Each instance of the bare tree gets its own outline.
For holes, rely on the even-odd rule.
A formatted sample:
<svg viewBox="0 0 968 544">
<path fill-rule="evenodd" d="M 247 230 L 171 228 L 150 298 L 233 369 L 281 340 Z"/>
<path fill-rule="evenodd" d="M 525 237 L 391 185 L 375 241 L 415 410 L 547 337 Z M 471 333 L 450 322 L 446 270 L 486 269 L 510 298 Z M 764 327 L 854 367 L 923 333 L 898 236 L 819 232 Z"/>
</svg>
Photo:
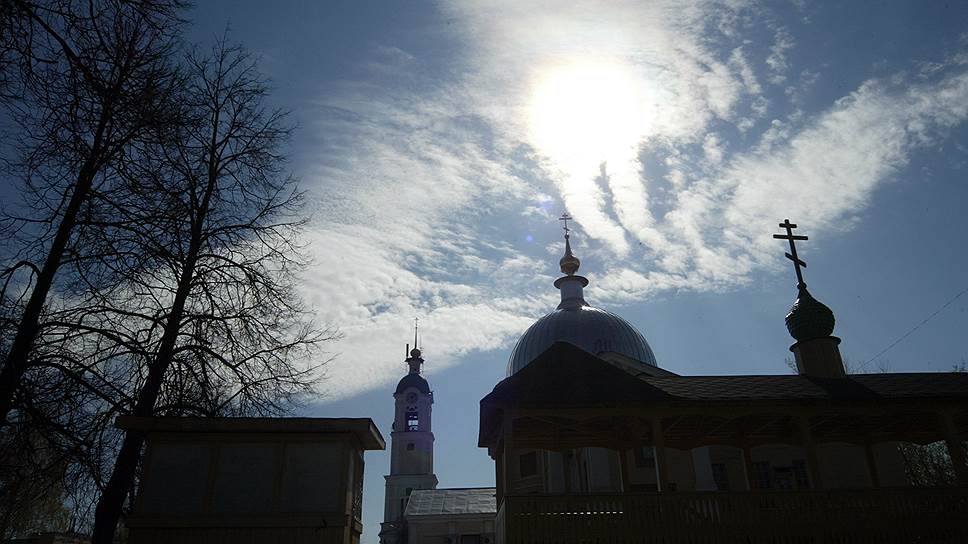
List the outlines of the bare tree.
<svg viewBox="0 0 968 544">
<path fill-rule="evenodd" d="M 311 390 L 323 363 L 305 363 L 316 345 L 337 333 L 313 327 L 294 294 L 292 283 L 300 266 L 298 235 L 302 197 L 285 171 L 281 146 L 289 136 L 283 113 L 265 108 L 266 86 L 245 53 L 219 43 L 210 57 L 189 56 L 184 76 L 169 65 L 177 44 L 175 28 L 178 1 L 0 0 L 0 26 L 18 31 L 0 36 L 2 58 L 4 105 L 20 128 L 22 160 L 14 166 L 22 178 L 27 211 L 0 225 L 4 239 L 22 247 L 0 273 L 0 416 L 0 455 L 17 452 L 23 444 L 41 444 L 22 458 L 25 478 L 50 474 L 47 497 L 59 497 L 70 507 L 70 529 L 84 528 L 88 505 L 97 500 L 94 523 L 95 541 L 110 542 L 126 500 L 134 490 L 144 436 L 123 434 L 111 425 L 115 415 L 271 415 L 287 411 Z M 45 502 L 25 503 L 44 519 Z M 7 417 L 15 405 L 17 418 Z"/>
<path fill-rule="evenodd" d="M 13 283 L 25 300 L 0 371 L 0 426 L 5 425 L 18 388 L 30 363 L 32 349 L 43 325 L 43 314 L 54 290 L 55 277 L 64 264 L 83 258 L 83 247 L 75 243 L 86 210 L 90 210 L 93 194 L 111 185 L 110 167 L 123 155 L 131 142 L 149 128 L 166 123 L 168 97 L 179 81 L 168 62 L 175 44 L 178 0 L 134 2 L 103 0 L 52 0 L 46 1 L 4 0 L 2 52 L 4 103 L 9 117 L 16 122 L 22 153 L 18 165 L 28 212 L 7 222 L 5 236 L 25 233 L 30 242 L 0 274 L 0 298 L 5 298 L 15 275 L 25 272 L 26 278 Z"/>
<path fill-rule="evenodd" d="M 129 414 L 146 417 L 160 413 L 214 415 L 277 414 L 287 410 L 313 389 L 321 364 L 308 362 L 317 344 L 334 336 L 333 330 L 316 330 L 296 297 L 294 279 L 302 265 L 298 234 L 305 221 L 301 216 L 302 195 L 287 173 L 281 148 L 291 134 L 283 112 L 266 107 L 267 86 L 247 53 L 220 42 L 208 56 L 190 55 L 187 62 L 191 82 L 183 95 L 188 117 L 172 136 L 144 142 L 139 161 L 126 162 L 124 175 L 130 181 L 126 200 L 116 201 L 123 228 L 106 227 L 103 245 L 139 243 L 135 266 L 123 268 L 126 284 L 108 295 L 112 309 L 104 312 L 125 336 L 146 337 L 141 353 L 128 353 L 126 357 L 144 357 L 143 371 Z M 96 509 L 93 543 L 111 543 L 126 499 L 134 485 L 145 437 L 139 432 L 127 431 Z"/>
</svg>

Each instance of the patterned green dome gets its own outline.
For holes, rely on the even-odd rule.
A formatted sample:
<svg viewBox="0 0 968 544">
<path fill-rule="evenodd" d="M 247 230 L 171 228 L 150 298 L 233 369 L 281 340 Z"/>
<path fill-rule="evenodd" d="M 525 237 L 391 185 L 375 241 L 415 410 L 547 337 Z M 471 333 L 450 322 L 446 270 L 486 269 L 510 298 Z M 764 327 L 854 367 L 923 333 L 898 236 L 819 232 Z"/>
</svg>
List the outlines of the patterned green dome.
<svg viewBox="0 0 968 544">
<path fill-rule="evenodd" d="M 799 288 L 798 297 L 785 318 L 786 325 L 791 336 L 798 341 L 827 337 L 831 335 L 834 329 L 835 323 L 834 315 L 830 308 L 817 300 L 808 292 L 805 285 Z"/>
</svg>

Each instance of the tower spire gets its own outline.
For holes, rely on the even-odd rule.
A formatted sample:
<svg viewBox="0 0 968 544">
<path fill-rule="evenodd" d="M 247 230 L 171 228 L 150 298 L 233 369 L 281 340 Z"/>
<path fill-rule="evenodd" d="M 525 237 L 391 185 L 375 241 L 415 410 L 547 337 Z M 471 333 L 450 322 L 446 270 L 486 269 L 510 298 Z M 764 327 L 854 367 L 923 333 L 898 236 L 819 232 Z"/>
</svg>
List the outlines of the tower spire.
<svg viewBox="0 0 968 544">
<path fill-rule="evenodd" d="M 421 351 L 418 347 L 418 326 L 419 318 L 414 317 L 414 346 L 412 350 L 409 350 L 409 354 L 405 361 L 409 364 L 410 374 L 419 374 L 424 360 L 423 360 Z"/>
<path fill-rule="evenodd" d="M 573 255 L 570 243 L 570 229 L 567 223 L 573 218 L 565 212 L 559 219 L 563 224 L 565 243 L 565 252 L 559 263 L 561 272 L 566 275 L 559 278 L 553 283 L 561 292 L 561 302 L 557 308 L 573 310 L 587 305 L 583 297 L 583 289 L 588 283 L 587 279 L 576 274 L 580 266 L 580 260 Z"/>
<path fill-rule="evenodd" d="M 559 219 L 563 224 L 565 243 L 565 251 L 564 255 L 559 262 L 561 271 L 569 276 L 573 276 L 578 270 L 580 266 L 580 260 L 573 255 L 570 245 L 570 229 L 568 226 L 568 221 L 573 219 L 566 211 Z"/>
</svg>

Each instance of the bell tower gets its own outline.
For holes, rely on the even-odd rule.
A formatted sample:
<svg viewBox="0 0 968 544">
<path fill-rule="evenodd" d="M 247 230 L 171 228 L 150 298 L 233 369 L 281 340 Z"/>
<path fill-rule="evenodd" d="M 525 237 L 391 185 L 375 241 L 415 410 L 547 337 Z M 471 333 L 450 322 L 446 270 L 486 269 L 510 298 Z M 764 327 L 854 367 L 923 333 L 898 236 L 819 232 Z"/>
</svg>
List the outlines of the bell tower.
<svg viewBox="0 0 968 544">
<path fill-rule="evenodd" d="M 432 413 L 433 395 L 428 383 L 420 374 L 423 361 L 419 348 L 410 349 L 406 361 L 410 371 L 399 382 L 394 392 L 395 412 L 391 433 L 390 474 L 386 476 L 384 521 L 381 525 L 380 544 L 399 544 L 406 534 L 403 515 L 411 492 L 420 489 L 436 489 L 438 481 L 433 469 L 434 437 L 432 430 Z"/>
</svg>

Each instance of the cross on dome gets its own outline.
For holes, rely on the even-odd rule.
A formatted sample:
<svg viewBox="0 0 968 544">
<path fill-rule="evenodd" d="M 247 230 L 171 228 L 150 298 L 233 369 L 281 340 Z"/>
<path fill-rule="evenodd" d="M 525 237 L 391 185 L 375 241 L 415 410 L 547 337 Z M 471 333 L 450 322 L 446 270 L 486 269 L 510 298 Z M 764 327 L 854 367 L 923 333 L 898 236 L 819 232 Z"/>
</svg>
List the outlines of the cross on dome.
<svg viewBox="0 0 968 544">
<path fill-rule="evenodd" d="M 570 243 L 570 229 L 567 222 L 573 218 L 566 212 L 558 219 L 564 223 L 563 229 L 565 234 L 565 255 L 559 260 L 560 270 L 568 276 L 573 276 L 578 270 L 580 266 L 580 260 L 572 254 Z"/>
<path fill-rule="evenodd" d="M 569 236 L 570 229 L 568 226 L 568 221 L 573 219 L 566 211 L 558 220 L 563 222 L 563 229 L 565 233 L 565 237 L 568 238 Z"/>
<path fill-rule="evenodd" d="M 785 256 L 793 262 L 798 282 L 798 288 L 806 288 L 803 278 L 801 267 L 805 268 L 808 265 L 798 257 L 795 242 L 797 240 L 807 241 L 809 237 L 802 235 L 794 235 L 792 232 L 798 225 L 790 223 L 789 219 L 785 219 L 784 222 L 779 224 L 779 227 L 786 229 L 786 234 L 774 234 L 773 239 L 784 239 L 789 241 L 790 249 L 790 253 L 785 253 Z"/>
</svg>

